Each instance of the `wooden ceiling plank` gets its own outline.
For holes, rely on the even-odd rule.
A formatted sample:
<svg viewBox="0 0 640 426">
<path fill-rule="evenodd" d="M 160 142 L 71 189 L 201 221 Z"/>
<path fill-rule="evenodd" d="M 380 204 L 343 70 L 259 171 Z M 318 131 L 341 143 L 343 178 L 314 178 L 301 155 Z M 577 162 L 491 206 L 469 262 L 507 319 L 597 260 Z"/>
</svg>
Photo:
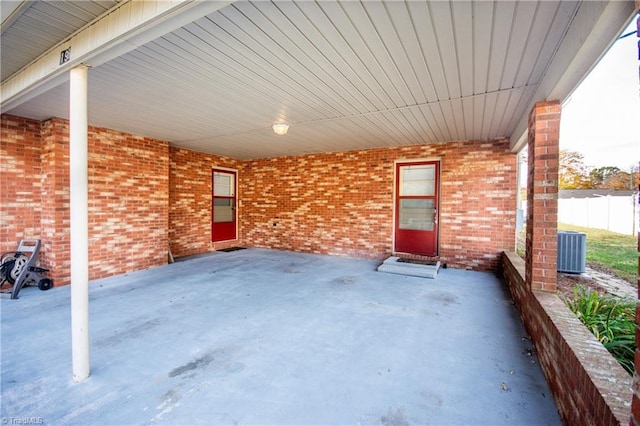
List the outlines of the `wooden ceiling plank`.
<svg viewBox="0 0 640 426">
<path fill-rule="evenodd" d="M 450 130 L 445 114 L 442 102 L 434 104 L 428 104 L 424 107 L 428 108 L 429 114 L 434 118 L 434 122 L 437 127 L 438 131 L 438 141 L 444 142 L 454 140 L 454 138 Z"/>
<path fill-rule="evenodd" d="M 485 101 L 481 132 L 482 139 L 489 139 L 491 136 L 493 130 L 492 126 L 492 122 L 496 109 L 496 103 L 498 98 L 499 92 L 491 92 L 483 96 Z"/>
<path fill-rule="evenodd" d="M 173 43 L 180 48 L 173 53 L 190 62 L 196 70 L 194 74 L 206 77 L 205 89 L 218 91 L 224 88 L 229 97 L 237 91 L 236 101 L 246 103 L 247 97 L 257 100 L 270 101 L 277 105 L 275 99 L 282 98 L 282 92 L 277 87 L 273 87 L 270 81 L 265 77 L 266 73 L 249 73 L 247 68 L 240 66 L 235 66 L 233 61 L 224 60 L 226 50 L 237 54 L 236 50 L 229 49 L 222 43 L 217 43 L 215 50 L 220 54 L 211 54 L 213 40 L 208 42 L 197 36 L 198 28 L 191 28 L 178 31 L 165 37 L 164 41 Z M 163 43 L 161 40 L 156 43 Z M 171 47 L 166 48 L 171 51 Z"/>
<path fill-rule="evenodd" d="M 466 140 L 467 138 L 465 135 L 465 112 L 463 106 L 463 98 L 457 98 L 445 103 L 445 105 L 449 105 L 451 109 L 451 115 L 453 120 L 453 124 L 455 131 L 455 140 Z"/>
<path fill-rule="evenodd" d="M 532 85 L 528 86 L 523 86 L 517 90 L 514 90 L 516 96 L 512 96 L 515 102 L 512 102 L 512 109 L 509 109 L 509 115 L 505 119 L 505 129 L 509 132 L 503 134 L 511 134 L 514 132 L 520 117 L 524 114 L 528 113 L 527 108 L 531 100 L 535 93 L 536 87 L 537 86 Z"/>
<path fill-rule="evenodd" d="M 515 87 L 516 76 L 524 58 L 531 53 L 526 49 L 530 29 L 535 18 L 539 2 L 529 1 L 516 3 L 515 15 L 512 21 L 512 27 L 509 38 L 509 41 L 500 83 L 500 89 L 509 89 Z"/>
<path fill-rule="evenodd" d="M 11 45 L 16 46 L 20 45 L 20 49 L 16 49 L 16 51 L 12 53 L 10 62 L 15 62 L 17 56 L 26 56 L 25 64 L 29 62 L 34 51 L 38 51 L 46 48 L 47 41 L 50 34 L 45 32 L 40 29 L 34 30 L 24 26 L 13 26 L 10 31 L 5 32 L 2 36 L 2 45 L 3 49 Z M 6 66 L 11 65 L 4 62 L 2 63 L 3 71 Z"/>
<path fill-rule="evenodd" d="M 195 101 L 189 104 L 182 100 L 175 102 L 175 92 L 167 93 L 160 96 L 139 90 L 135 87 L 124 86 L 129 90 L 131 99 L 123 99 L 112 93 L 106 85 L 91 88 L 92 96 L 111 101 L 112 105 L 118 105 L 118 108 L 105 108 L 102 103 L 90 109 L 90 117 L 96 116 L 94 124 L 111 127 L 110 122 L 114 125 L 125 120 L 127 116 L 136 118 L 133 120 L 129 119 L 131 125 L 145 135 L 165 134 L 181 139 L 190 139 L 203 135 L 197 131 L 202 128 L 202 120 L 206 120 L 209 127 L 216 124 L 212 118 L 216 117 L 215 112 L 208 110 L 207 106 Z M 234 126 L 233 120 L 227 116 L 223 128 L 227 131 Z M 152 96 L 158 101 L 150 104 L 145 100 Z M 168 121 L 162 117 L 169 115 L 173 118 Z M 189 112 L 189 109 L 197 110 L 197 113 Z M 208 137 L 215 136 L 209 132 Z"/>
<path fill-rule="evenodd" d="M 429 142 L 435 142 L 439 141 L 439 131 L 433 124 L 436 121 L 431 113 L 430 109 L 423 106 L 417 106 L 410 109 L 422 127 L 424 133 L 426 137 Z"/>
<path fill-rule="evenodd" d="M 377 85 L 392 99 L 393 107 L 405 106 L 404 100 L 402 96 L 386 74 L 381 64 L 372 52 L 363 35 L 357 27 L 364 27 L 366 32 L 375 31 L 368 19 L 361 9 L 361 5 L 350 2 L 320 2 L 319 5 L 332 22 L 335 27 L 354 53 L 369 71 L 368 78 L 372 80 L 369 84 Z M 356 18 L 366 21 L 358 23 L 354 22 Z"/>
<path fill-rule="evenodd" d="M 94 17 L 101 15 L 116 5 L 117 5 L 118 1 L 105 1 L 102 0 L 98 1 L 80 1 L 74 2 L 73 6 L 77 9 L 81 10 L 85 13 L 92 15 Z M 92 17 L 88 22 L 93 19 Z"/>
<path fill-rule="evenodd" d="M 244 56 L 248 59 L 253 56 L 252 64 L 256 63 L 256 58 L 260 58 L 263 64 L 268 63 L 271 67 L 266 75 L 271 79 L 277 75 L 282 81 L 279 88 L 286 93 L 298 93 L 297 98 L 303 103 L 307 102 L 313 104 L 324 110 L 323 115 L 328 116 L 338 116 L 342 115 L 337 105 L 328 105 L 323 102 L 317 102 L 318 97 L 310 95 L 309 91 L 302 82 L 294 79 L 291 74 L 295 71 L 283 61 L 279 61 L 275 58 L 271 58 L 271 62 L 265 57 L 273 55 L 267 53 L 255 37 L 248 33 L 249 27 L 244 27 L 240 28 L 238 22 L 229 20 L 229 15 L 236 19 L 243 19 L 235 9 L 225 9 L 225 14 L 214 14 L 216 19 L 215 24 L 220 26 L 226 33 L 238 42 L 234 41 L 232 47 L 239 51 L 243 50 L 247 52 Z M 277 61 L 280 63 L 277 67 L 272 64 Z M 283 65 L 283 69 L 278 67 Z"/>
<path fill-rule="evenodd" d="M 535 2 L 444 2 L 422 1 L 390 2 L 347 2 L 333 0 L 317 2 L 238 2 L 220 10 L 195 7 L 182 16 L 181 27 L 133 45 L 140 46 L 107 62 L 97 62 L 90 73 L 90 123 L 172 141 L 174 145 L 241 159 L 300 154 L 306 152 L 338 151 L 512 136 L 533 99 L 545 84 L 551 60 L 558 57 L 559 47 L 579 11 L 602 10 L 590 4 L 575 1 Z M 83 36 L 85 40 L 98 40 L 101 35 L 116 33 L 120 23 L 97 11 L 101 2 L 50 2 L 22 16 L 3 33 L 3 43 L 20 43 L 25 48 L 13 54 L 15 62 L 29 60 L 29 51 L 42 48 L 51 38 L 66 37 L 63 30 L 76 26 L 94 10 L 105 18 L 97 34 L 88 27 Z M 38 115 L 68 115 L 67 82 L 16 107 L 15 111 Z M 156 4 L 128 2 L 118 9 L 121 20 L 159 10 L 161 1 Z M 270 129 L 271 122 L 284 118 L 293 126 L 285 137 L 276 137 Z M 578 39 L 566 45 L 581 47 Z"/>
<path fill-rule="evenodd" d="M 429 3 L 433 17 L 434 29 L 438 45 L 439 55 L 441 59 L 444 71 L 446 85 L 448 90 L 449 99 L 455 99 L 461 97 L 461 90 L 459 76 L 459 66 L 457 56 L 457 48 L 453 28 L 453 19 L 452 15 L 451 4 L 447 2 L 434 2 Z"/>
<path fill-rule="evenodd" d="M 497 128 L 497 134 L 509 134 L 504 132 L 509 128 L 511 121 L 514 121 L 513 127 L 515 124 L 515 120 L 510 120 L 513 116 L 513 112 L 519 112 L 518 116 L 525 112 L 523 110 L 517 111 L 518 105 L 524 106 L 526 102 L 523 102 L 522 97 L 524 90 L 523 88 L 513 89 L 515 90 L 508 91 L 507 100 L 505 104 L 504 109 L 501 113 L 500 116 L 499 124 Z"/>
<path fill-rule="evenodd" d="M 485 117 L 486 113 L 486 105 L 487 95 L 477 95 L 472 98 L 473 104 L 473 128 L 472 135 L 477 139 L 487 139 L 487 133 L 484 128 Z"/>
<path fill-rule="evenodd" d="M 218 38 L 198 25 L 191 25 L 185 28 L 185 33 L 179 33 L 192 44 L 202 50 L 197 56 L 196 60 L 202 63 L 203 67 L 218 71 L 216 75 L 226 75 L 225 81 L 232 87 L 247 87 L 254 94 L 244 99 L 244 102 L 251 104 L 250 98 L 256 96 L 277 100 L 282 105 L 295 104 L 299 106 L 294 111 L 285 111 L 285 113 L 298 113 L 304 111 L 314 111 L 325 116 L 333 116 L 337 112 L 333 110 L 327 110 L 325 105 L 318 105 L 317 100 L 307 96 L 307 92 L 303 91 L 299 85 L 289 85 L 289 80 L 273 74 L 273 70 L 263 63 L 264 69 L 256 63 L 256 67 L 248 67 L 248 61 L 252 60 L 250 52 L 242 54 L 239 49 L 228 44 L 234 42 L 221 33 Z M 277 113 L 282 112 L 279 107 Z M 214 54 L 209 52 L 218 51 Z M 186 34 L 186 29 L 190 34 Z"/>
<path fill-rule="evenodd" d="M 45 26 L 55 29 L 57 33 L 63 34 L 62 38 L 72 33 L 78 28 L 89 22 L 69 13 L 65 10 L 60 9 L 51 4 L 40 1 L 35 3 L 34 7 L 29 9 L 24 18 L 30 18 L 39 22 L 39 26 Z M 59 39 L 51 40 L 51 46 L 60 40 Z"/>
<path fill-rule="evenodd" d="M 252 13 L 251 18 L 252 22 L 264 32 L 273 43 L 273 46 L 266 46 L 275 56 L 280 57 L 287 55 L 287 63 L 299 64 L 298 73 L 309 82 L 308 88 L 314 87 L 318 96 L 330 96 L 333 102 L 339 102 L 343 107 L 343 115 L 363 113 L 371 110 L 370 103 L 358 96 L 358 92 L 349 82 L 342 79 L 340 73 L 331 72 L 333 67 L 315 45 L 310 44 L 306 38 L 281 10 L 272 3 L 264 5 L 260 4 L 259 13 Z M 258 10 L 248 2 L 236 5 L 244 14 L 246 10 L 253 11 Z M 279 51 L 274 49 L 277 45 Z"/>
<path fill-rule="evenodd" d="M 415 29 L 428 72 L 429 79 L 427 84 L 433 87 L 437 100 L 445 100 L 450 98 L 450 96 L 446 82 L 445 73 L 440 54 L 433 23 L 433 19 L 431 12 L 430 4 L 426 2 L 408 2 L 407 4 L 412 20 L 412 24 Z"/>
<path fill-rule="evenodd" d="M 27 35 L 25 41 L 30 39 L 31 35 L 38 37 L 40 49 L 46 50 L 55 44 L 52 40 L 66 37 L 68 32 L 61 28 L 63 24 L 59 27 L 55 24 L 52 24 L 32 16 L 25 16 L 8 31 L 8 33 L 17 32 Z M 3 45 L 5 41 L 4 34 L 3 36 Z M 68 25 L 67 28 L 71 28 Z"/>
<path fill-rule="evenodd" d="M 393 132 L 393 138 L 398 141 L 398 144 L 403 144 L 418 145 L 423 142 L 417 136 L 419 133 L 409 121 L 407 116 L 405 114 L 406 109 L 400 110 L 393 110 L 381 113 L 390 124 Z"/>
<path fill-rule="evenodd" d="M 412 72 L 420 89 L 412 89 L 418 103 L 434 102 L 438 100 L 437 96 L 424 54 L 416 29 L 416 23 L 410 13 L 407 2 L 395 3 L 387 4 L 387 10 L 404 52 L 410 63 Z M 419 96 L 415 94 L 419 92 Z"/>
<path fill-rule="evenodd" d="M 493 103 L 494 107 L 490 117 L 489 134 L 489 138 L 494 138 L 499 136 L 500 134 L 499 130 L 505 114 L 507 111 L 506 107 L 509 101 L 510 94 L 506 91 L 498 92 L 494 102 Z"/>
<path fill-rule="evenodd" d="M 557 7 L 555 16 L 550 20 L 548 29 L 542 46 L 532 65 L 528 71 L 529 75 L 528 80 L 519 80 L 519 85 L 523 83 L 527 85 L 539 84 L 542 79 L 551 59 L 556 52 L 557 47 L 564 36 L 567 27 L 575 15 L 579 5 L 579 1 L 570 1 L 566 0 L 555 4 Z M 541 26 L 545 21 L 540 21 Z"/>
<path fill-rule="evenodd" d="M 493 92 L 501 89 L 502 75 L 505 64 L 509 40 L 512 28 L 512 22 L 515 11 L 515 2 L 496 2 L 493 23 L 493 29 L 491 45 L 491 53 L 489 61 L 489 68 L 487 88 L 487 92 Z"/>
<path fill-rule="evenodd" d="M 475 124 L 475 105 L 473 97 L 467 97 L 461 99 L 461 107 L 462 115 L 461 117 L 463 122 L 462 125 L 463 132 L 460 139 L 465 140 L 476 139 L 476 134 L 474 126 Z"/>
<path fill-rule="evenodd" d="M 408 108 L 402 110 L 406 120 L 409 122 L 416 133 L 417 134 L 421 144 L 432 142 L 436 141 L 427 121 L 422 113 L 421 109 L 417 106 Z"/>
<path fill-rule="evenodd" d="M 207 74 L 203 72 L 200 65 L 195 65 L 193 69 L 189 71 L 186 67 L 187 61 L 175 62 L 176 71 L 189 76 L 180 82 L 181 86 L 189 85 L 184 89 L 190 94 L 186 98 L 190 104 L 198 99 L 205 99 L 209 109 L 213 109 L 226 114 L 234 113 L 229 120 L 244 123 L 242 129 L 246 130 L 248 126 L 255 127 L 258 122 L 268 127 L 274 120 L 260 111 L 277 110 L 278 104 L 274 97 L 266 96 L 256 96 L 255 88 L 249 87 L 243 88 L 236 84 L 225 84 L 222 75 L 215 78 L 203 79 Z M 156 56 L 158 53 L 157 49 L 149 56 Z M 164 78 L 170 83 L 171 74 Z M 181 96 L 176 92 L 176 97 L 185 98 Z M 161 84 L 158 90 L 164 90 Z M 251 98 L 251 102 L 246 101 Z M 176 51 L 167 51 L 172 53 Z"/>
<path fill-rule="evenodd" d="M 494 13 L 494 3 L 490 2 L 474 2 L 473 7 L 474 21 L 471 36 L 471 42 L 473 46 L 473 50 L 472 54 L 473 60 L 473 94 L 482 94 L 487 92 L 488 88 L 488 80 L 492 42 L 492 36 Z"/>
<path fill-rule="evenodd" d="M 189 74 L 191 78 L 185 78 L 177 83 L 172 77 L 176 74 L 169 72 L 151 77 L 154 83 L 148 90 L 160 95 L 161 100 L 163 95 L 167 98 L 166 103 L 160 102 L 155 104 L 161 108 L 173 108 L 179 111 L 188 111 L 191 107 L 196 111 L 211 107 L 211 104 L 216 105 L 223 104 L 221 112 L 232 114 L 235 110 L 239 111 L 236 115 L 246 116 L 244 120 L 254 120 L 258 118 L 251 109 L 239 109 L 239 106 L 244 104 L 231 101 L 223 102 L 214 94 L 210 96 L 202 96 L 203 88 L 207 87 L 207 83 L 203 83 L 196 72 Z M 135 93 L 137 87 L 146 87 L 144 81 L 154 74 L 155 66 L 147 60 L 139 60 L 136 55 L 128 55 L 127 58 L 120 58 L 117 63 L 123 63 L 123 72 L 111 71 L 109 75 L 114 76 L 123 75 L 120 80 L 134 87 L 127 88 L 126 93 Z M 147 97 L 142 94 L 138 98 L 142 103 Z M 101 85 L 108 93 L 110 84 Z M 174 71 L 184 73 L 186 68 L 182 67 Z M 210 100 L 202 105 L 200 109 L 197 108 L 203 100 Z M 233 120 L 233 115 L 226 119 L 230 124 Z M 198 119 L 195 113 L 196 117 L 190 120 L 197 124 Z M 154 51 L 150 56 L 154 56 L 158 53 Z M 182 96 L 187 92 L 190 96 Z M 151 45 L 146 47 L 150 49 Z M 129 61 L 124 63 L 125 59 Z"/>
<path fill-rule="evenodd" d="M 364 2 L 363 6 L 370 20 L 377 30 L 378 41 L 385 48 L 378 50 L 385 59 L 388 65 L 388 74 L 398 81 L 406 105 L 420 104 L 427 101 L 410 57 L 422 54 L 416 41 L 414 33 L 407 38 L 405 33 L 405 40 L 401 39 L 397 27 L 392 19 L 391 14 L 403 13 L 406 18 L 406 5 L 402 2 Z M 405 24 L 401 28 L 412 30 Z"/>
<path fill-rule="evenodd" d="M 290 3 L 278 3 L 278 7 L 286 7 L 291 3 L 305 19 L 295 20 L 296 24 L 308 24 L 303 30 L 306 36 L 325 54 L 332 64 L 338 68 L 353 85 L 357 87 L 374 106 L 373 110 L 380 110 L 394 107 L 393 101 L 373 77 L 370 71 L 360 59 L 317 3 L 312 2 Z M 308 26 L 312 31 L 307 30 Z"/>
<path fill-rule="evenodd" d="M 553 23 L 558 9 L 560 5 L 559 3 L 543 2 L 539 2 L 530 26 L 520 62 L 513 83 L 513 87 L 518 87 L 527 85 L 531 78 L 532 71 L 537 61 L 541 60 L 540 56 L 542 48 L 551 30 L 551 26 Z"/>
<path fill-rule="evenodd" d="M 453 2 L 451 5 L 454 42 L 456 47 L 454 51 L 456 53 L 458 70 L 458 83 L 460 87 L 460 96 L 465 97 L 475 94 L 474 89 L 474 46 L 476 42 L 473 38 L 473 4 L 469 2 Z"/>
<path fill-rule="evenodd" d="M 367 2 L 360 3 L 352 2 L 345 2 L 340 4 L 350 17 L 352 23 L 361 37 L 368 50 L 369 55 L 374 59 L 381 72 L 378 78 L 382 79 L 401 98 L 396 104 L 397 107 L 417 104 L 403 76 L 403 70 L 398 70 L 398 65 L 394 60 L 389 49 L 385 44 L 385 41 L 395 44 L 393 40 L 396 33 L 392 26 L 384 24 L 386 20 L 388 24 L 388 16 L 384 8 L 378 9 L 380 13 L 376 16 L 372 17 L 366 8 Z M 381 3 L 369 3 L 375 6 L 376 4 L 381 6 Z"/>
<path fill-rule="evenodd" d="M 383 113 L 379 112 L 353 117 L 346 118 L 339 121 L 347 121 L 353 126 L 359 129 L 368 129 L 367 132 L 372 140 L 384 140 L 388 143 L 394 140 L 394 127 L 386 120 L 382 119 Z"/>
<path fill-rule="evenodd" d="M 418 107 L 412 107 L 402 111 L 408 123 L 410 123 L 416 135 L 419 144 L 426 144 L 431 143 L 436 141 L 433 137 L 432 133 L 426 124 L 422 119 L 422 115 Z"/>
</svg>

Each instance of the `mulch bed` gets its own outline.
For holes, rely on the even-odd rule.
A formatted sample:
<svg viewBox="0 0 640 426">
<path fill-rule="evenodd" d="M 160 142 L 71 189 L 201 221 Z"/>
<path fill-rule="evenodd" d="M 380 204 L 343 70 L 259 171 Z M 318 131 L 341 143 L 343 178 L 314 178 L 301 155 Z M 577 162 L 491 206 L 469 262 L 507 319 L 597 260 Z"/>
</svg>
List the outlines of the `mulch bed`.
<svg viewBox="0 0 640 426">
<path fill-rule="evenodd" d="M 601 295 L 607 294 L 606 288 L 593 279 L 582 277 L 581 275 L 561 273 L 558 273 L 557 280 L 557 287 L 558 291 L 563 297 L 573 299 L 573 290 L 576 285 L 581 285 L 597 292 Z"/>
</svg>

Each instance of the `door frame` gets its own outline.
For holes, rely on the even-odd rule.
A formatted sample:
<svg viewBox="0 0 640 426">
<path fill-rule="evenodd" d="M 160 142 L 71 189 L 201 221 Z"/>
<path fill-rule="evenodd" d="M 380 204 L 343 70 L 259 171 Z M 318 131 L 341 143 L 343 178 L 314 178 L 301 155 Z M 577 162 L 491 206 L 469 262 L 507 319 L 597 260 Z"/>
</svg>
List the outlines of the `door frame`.
<svg viewBox="0 0 640 426">
<path fill-rule="evenodd" d="M 212 244 L 230 241 L 234 241 L 238 239 L 238 217 L 239 204 L 238 187 L 239 173 L 237 169 L 223 167 L 213 166 L 211 169 L 211 188 L 210 192 L 212 197 L 210 205 L 211 205 L 211 214 L 210 218 L 211 228 L 211 234 L 210 236 Z M 234 214 L 235 232 L 235 238 L 226 240 L 214 241 L 213 228 L 214 220 L 213 216 L 214 188 L 214 172 L 218 171 L 226 173 L 233 173 L 235 176 L 234 198 L 236 203 L 235 204 Z"/>
<path fill-rule="evenodd" d="M 391 250 L 392 254 L 401 253 L 396 251 L 396 234 L 397 204 L 398 198 L 397 194 L 399 182 L 398 181 L 399 177 L 397 172 L 398 168 L 398 164 L 404 164 L 432 162 L 438 162 L 437 191 L 437 204 L 438 208 L 436 216 L 437 222 L 436 250 L 436 254 L 431 257 L 438 257 L 440 254 L 440 238 L 441 234 L 440 219 L 441 207 L 440 209 L 441 197 L 441 190 L 442 161 L 441 157 L 431 157 L 429 158 L 407 159 L 398 159 L 394 161 L 393 170 L 393 191 L 392 195 L 393 199 L 392 222 L 392 245 Z"/>
</svg>

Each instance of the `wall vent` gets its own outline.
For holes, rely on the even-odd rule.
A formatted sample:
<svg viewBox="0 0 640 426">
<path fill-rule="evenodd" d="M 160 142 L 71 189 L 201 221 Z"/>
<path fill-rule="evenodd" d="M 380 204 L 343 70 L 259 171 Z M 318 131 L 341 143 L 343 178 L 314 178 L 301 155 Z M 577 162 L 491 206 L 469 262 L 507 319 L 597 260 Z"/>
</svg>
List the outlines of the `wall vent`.
<svg viewBox="0 0 640 426">
<path fill-rule="evenodd" d="M 558 231 L 557 264 L 557 271 L 569 273 L 584 273 L 586 269 L 586 233 L 567 231 Z"/>
</svg>

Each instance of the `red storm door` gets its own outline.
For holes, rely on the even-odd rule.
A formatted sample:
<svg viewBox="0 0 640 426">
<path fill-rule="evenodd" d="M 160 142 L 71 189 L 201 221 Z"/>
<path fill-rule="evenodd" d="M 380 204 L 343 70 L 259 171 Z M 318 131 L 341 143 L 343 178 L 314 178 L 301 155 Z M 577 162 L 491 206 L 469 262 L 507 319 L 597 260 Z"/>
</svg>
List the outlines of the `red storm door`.
<svg viewBox="0 0 640 426">
<path fill-rule="evenodd" d="M 237 223 L 236 206 L 237 202 L 236 193 L 236 172 L 232 171 L 214 169 L 212 179 L 213 183 L 212 206 L 212 241 L 215 242 L 233 240 L 237 238 Z"/>
<path fill-rule="evenodd" d="M 396 164 L 395 225 L 395 252 L 434 256 L 438 255 L 438 212 L 439 162 L 429 162 L 401 163 Z"/>
</svg>

